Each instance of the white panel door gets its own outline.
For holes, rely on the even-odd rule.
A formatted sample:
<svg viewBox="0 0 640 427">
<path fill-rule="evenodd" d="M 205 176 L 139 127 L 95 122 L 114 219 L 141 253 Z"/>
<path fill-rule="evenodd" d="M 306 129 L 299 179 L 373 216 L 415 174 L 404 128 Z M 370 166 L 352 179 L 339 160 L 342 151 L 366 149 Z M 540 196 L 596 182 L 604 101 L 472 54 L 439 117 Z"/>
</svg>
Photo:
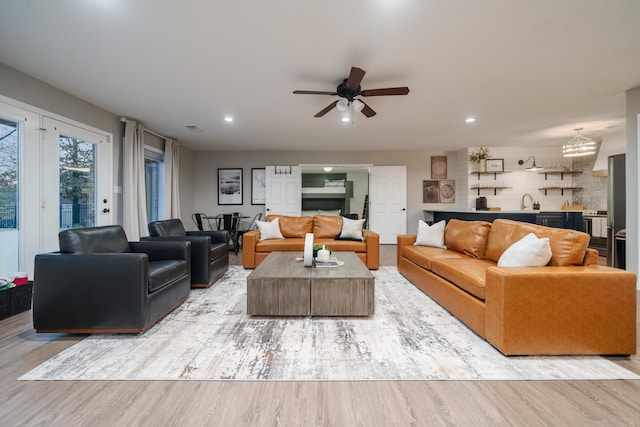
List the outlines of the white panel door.
<svg viewBox="0 0 640 427">
<path fill-rule="evenodd" d="M 397 235 L 406 233 L 406 197 L 407 175 L 406 166 L 374 166 L 371 173 L 369 198 L 370 214 L 370 229 L 380 235 L 380 244 L 397 244 Z"/>
<path fill-rule="evenodd" d="M 296 216 L 301 215 L 301 174 L 299 166 L 266 166 L 265 176 L 266 186 L 266 200 L 265 207 L 266 215 L 271 214 L 278 214 Z"/>
</svg>

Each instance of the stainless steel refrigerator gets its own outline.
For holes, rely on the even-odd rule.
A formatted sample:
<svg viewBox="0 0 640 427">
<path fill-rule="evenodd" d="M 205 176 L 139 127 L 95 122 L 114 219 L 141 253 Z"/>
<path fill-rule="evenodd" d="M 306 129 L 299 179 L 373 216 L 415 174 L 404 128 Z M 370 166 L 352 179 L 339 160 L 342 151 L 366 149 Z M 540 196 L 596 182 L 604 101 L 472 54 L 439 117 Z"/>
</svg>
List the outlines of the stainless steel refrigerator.
<svg viewBox="0 0 640 427">
<path fill-rule="evenodd" d="M 625 241 L 624 237 L 626 226 L 626 199 L 625 168 L 625 154 L 608 156 L 608 181 L 607 226 L 607 265 L 616 267 L 625 268 Z"/>
</svg>

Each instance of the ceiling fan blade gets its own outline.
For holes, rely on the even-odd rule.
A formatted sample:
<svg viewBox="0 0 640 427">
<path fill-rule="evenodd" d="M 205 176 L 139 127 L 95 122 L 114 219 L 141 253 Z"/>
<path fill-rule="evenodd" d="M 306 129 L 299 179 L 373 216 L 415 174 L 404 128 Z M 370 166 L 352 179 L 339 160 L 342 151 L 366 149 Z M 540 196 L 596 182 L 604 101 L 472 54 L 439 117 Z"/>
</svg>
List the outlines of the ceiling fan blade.
<svg viewBox="0 0 640 427">
<path fill-rule="evenodd" d="M 361 69 L 356 67 L 352 67 L 348 78 L 346 83 L 346 87 L 352 90 L 357 90 L 366 72 Z"/>
<path fill-rule="evenodd" d="M 328 112 L 334 108 L 335 108 L 338 102 L 338 99 L 330 104 L 322 110 L 316 114 L 315 113 L 314 117 L 318 118 L 323 116 Z"/>
<path fill-rule="evenodd" d="M 364 106 L 361 111 L 362 113 L 363 114 L 368 118 L 375 116 L 377 113 L 370 107 L 367 104 L 360 100 L 364 105 Z"/>
<path fill-rule="evenodd" d="M 398 87 L 394 88 L 387 88 L 379 89 L 361 90 L 361 96 L 375 96 L 398 95 L 406 95 L 410 92 L 408 87 Z"/>
<path fill-rule="evenodd" d="M 293 91 L 293 94 L 309 94 L 328 95 L 337 95 L 337 93 L 336 92 L 320 91 L 297 90 Z"/>
</svg>

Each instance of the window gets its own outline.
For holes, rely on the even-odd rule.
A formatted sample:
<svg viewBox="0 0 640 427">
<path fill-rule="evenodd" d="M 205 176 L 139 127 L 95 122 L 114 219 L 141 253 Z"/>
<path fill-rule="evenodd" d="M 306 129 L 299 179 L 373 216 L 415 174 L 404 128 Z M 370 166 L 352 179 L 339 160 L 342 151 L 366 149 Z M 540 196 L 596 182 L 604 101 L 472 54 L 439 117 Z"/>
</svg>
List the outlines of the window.
<svg viewBox="0 0 640 427">
<path fill-rule="evenodd" d="M 145 178 L 146 194 L 147 216 L 149 222 L 159 220 L 164 217 L 164 153 L 157 149 L 150 147 L 145 147 Z"/>
<path fill-rule="evenodd" d="M 0 119 L 0 230 L 14 229 L 18 228 L 17 220 L 18 198 L 18 127 L 16 122 Z"/>
<path fill-rule="evenodd" d="M 95 226 L 97 197 L 96 184 L 96 145 L 76 138 L 60 135 L 59 140 L 60 184 L 60 231 L 70 228 L 87 227 Z"/>
</svg>

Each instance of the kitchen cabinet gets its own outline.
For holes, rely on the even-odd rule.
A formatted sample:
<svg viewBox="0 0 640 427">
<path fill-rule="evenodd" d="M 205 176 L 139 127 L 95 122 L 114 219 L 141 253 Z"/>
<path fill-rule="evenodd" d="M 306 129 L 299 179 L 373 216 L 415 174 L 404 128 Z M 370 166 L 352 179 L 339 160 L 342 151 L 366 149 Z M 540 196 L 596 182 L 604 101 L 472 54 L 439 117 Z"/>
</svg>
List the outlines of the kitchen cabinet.
<svg viewBox="0 0 640 427">
<path fill-rule="evenodd" d="M 541 212 L 537 215 L 536 224 L 550 227 L 572 229 L 579 231 L 583 231 L 582 212 Z"/>
<path fill-rule="evenodd" d="M 553 211 L 551 212 L 525 211 L 447 211 L 423 210 L 424 220 L 428 223 L 432 223 L 444 220 L 456 219 L 470 221 L 483 221 L 492 222 L 496 219 L 507 219 L 547 226 L 549 227 L 573 229 L 579 231 L 584 231 L 582 216 L 582 211 Z"/>
</svg>

